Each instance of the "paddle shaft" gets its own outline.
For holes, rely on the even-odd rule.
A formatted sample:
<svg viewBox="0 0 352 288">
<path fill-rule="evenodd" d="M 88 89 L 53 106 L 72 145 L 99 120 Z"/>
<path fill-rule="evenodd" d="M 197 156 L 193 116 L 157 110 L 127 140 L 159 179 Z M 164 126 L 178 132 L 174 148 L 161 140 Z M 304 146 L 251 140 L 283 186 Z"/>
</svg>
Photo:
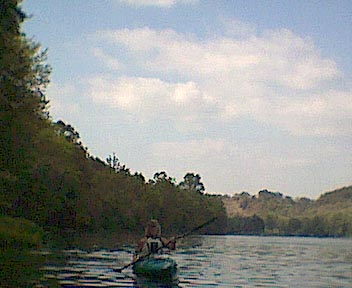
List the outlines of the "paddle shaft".
<svg viewBox="0 0 352 288">
<path fill-rule="evenodd" d="M 173 241 L 178 240 L 176 239 L 181 239 L 197 231 L 213 222 L 218 218 L 216 217 L 214 217 L 201 225 L 194 228 L 188 232 L 185 233 L 181 235 L 176 236 L 173 240 L 169 240 L 167 244 L 162 247 L 160 247 L 154 252 L 156 252 L 167 246 Z M 148 257 L 153 253 L 148 253 L 148 254 L 137 259 L 137 260 L 130 263 L 118 269 L 112 269 L 116 272 L 121 272 L 125 269 L 146 258 Z"/>
<path fill-rule="evenodd" d="M 201 225 L 194 228 L 188 232 L 185 233 L 181 235 L 175 237 L 175 241 L 177 239 L 181 239 L 197 231 L 213 222 L 217 219 L 217 217 L 213 217 L 213 218 L 209 220 Z"/>
</svg>

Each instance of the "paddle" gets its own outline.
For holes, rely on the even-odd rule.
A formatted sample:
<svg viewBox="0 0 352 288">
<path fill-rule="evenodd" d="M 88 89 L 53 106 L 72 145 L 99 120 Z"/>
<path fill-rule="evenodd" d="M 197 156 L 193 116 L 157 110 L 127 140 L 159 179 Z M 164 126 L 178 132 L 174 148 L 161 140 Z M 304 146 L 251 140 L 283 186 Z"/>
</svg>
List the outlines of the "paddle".
<svg viewBox="0 0 352 288">
<path fill-rule="evenodd" d="M 163 248 L 168 246 L 172 241 L 179 239 L 181 239 L 197 231 L 213 222 L 218 218 L 216 217 L 215 217 L 200 225 L 185 233 L 177 236 L 172 240 L 169 240 L 167 244 L 162 247 L 160 247 L 154 252 L 156 252 Z M 146 258 L 150 256 L 153 253 L 148 253 L 147 255 L 140 257 L 135 261 L 133 261 L 130 263 L 122 267 L 117 269 L 115 268 L 113 268 L 114 271 L 120 273 L 125 269 Z"/>
</svg>

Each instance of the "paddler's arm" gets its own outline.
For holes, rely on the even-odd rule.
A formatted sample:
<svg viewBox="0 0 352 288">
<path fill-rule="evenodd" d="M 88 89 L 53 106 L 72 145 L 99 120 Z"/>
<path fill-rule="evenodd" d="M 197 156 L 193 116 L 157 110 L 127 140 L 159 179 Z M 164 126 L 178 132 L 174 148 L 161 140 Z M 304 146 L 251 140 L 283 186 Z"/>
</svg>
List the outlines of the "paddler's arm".
<svg viewBox="0 0 352 288">
<path fill-rule="evenodd" d="M 144 238 L 141 239 L 138 244 L 135 251 L 138 253 L 139 252 L 141 252 L 144 246 L 146 241 L 148 240 L 144 237 Z"/>
<path fill-rule="evenodd" d="M 143 251 L 142 250 L 146 241 L 146 238 L 142 238 L 139 242 L 135 250 L 135 252 L 133 256 L 133 262 L 136 262 L 139 257 L 139 253 Z"/>
<path fill-rule="evenodd" d="M 169 239 L 163 238 L 161 238 L 161 239 L 163 246 L 171 250 L 175 250 L 176 248 L 176 242 L 175 237 L 173 237 Z"/>
</svg>

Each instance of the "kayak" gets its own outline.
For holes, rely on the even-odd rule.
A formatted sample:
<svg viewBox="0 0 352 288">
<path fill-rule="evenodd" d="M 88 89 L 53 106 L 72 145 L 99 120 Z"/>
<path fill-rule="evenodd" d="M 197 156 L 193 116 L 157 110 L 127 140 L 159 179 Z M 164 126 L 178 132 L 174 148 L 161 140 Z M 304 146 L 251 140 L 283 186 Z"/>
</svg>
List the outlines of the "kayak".
<svg viewBox="0 0 352 288">
<path fill-rule="evenodd" d="M 176 262 L 172 259 L 168 257 L 157 257 L 149 257 L 145 259 L 136 262 L 133 266 L 133 271 L 137 276 L 141 276 L 151 278 L 157 280 L 169 279 L 173 279 L 177 277 L 177 266 Z"/>
</svg>

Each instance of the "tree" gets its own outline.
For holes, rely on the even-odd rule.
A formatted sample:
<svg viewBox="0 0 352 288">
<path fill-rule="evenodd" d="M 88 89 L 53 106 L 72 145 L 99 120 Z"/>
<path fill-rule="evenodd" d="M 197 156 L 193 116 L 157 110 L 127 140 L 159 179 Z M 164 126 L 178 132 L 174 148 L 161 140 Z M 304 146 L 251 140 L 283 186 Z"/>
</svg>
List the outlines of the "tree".
<svg viewBox="0 0 352 288">
<path fill-rule="evenodd" d="M 44 63 L 46 61 L 47 51 L 40 49 L 40 45 L 29 40 L 25 36 L 20 30 L 20 26 L 26 18 L 26 16 L 17 5 L 22 1 L 11 0 L 13 1 L 0 0 L 0 41 L 1 45 L 0 54 L 0 67 L 2 67 L 0 74 L 1 83 L 0 87 L 1 105 L 1 110 L 9 112 L 5 116 L 17 116 L 23 113 L 34 114 L 41 117 L 47 118 L 47 113 L 46 109 L 48 102 L 45 98 L 44 92 L 49 82 L 50 66 Z"/>
<path fill-rule="evenodd" d="M 283 232 L 288 235 L 299 235 L 301 232 L 302 227 L 302 223 L 299 219 L 295 218 L 289 218 L 289 219 L 286 226 L 284 227 L 283 228 Z"/>
<path fill-rule="evenodd" d="M 127 165 L 122 165 L 114 152 L 113 155 L 109 155 L 109 156 L 106 160 L 110 168 L 116 173 L 124 172 L 124 174 L 129 175 L 130 175 L 130 169 L 125 166 Z"/>
<path fill-rule="evenodd" d="M 179 184 L 179 188 L 185 190 L 192 192 L 198 192 L 202 194 L 204 193 L 205 189 L 204 185 L 201 181 L 201 178 L 199 174 L 189 173 L 187 173 L 184 177 L 184 181 L 183 181 Z"/>
<path fill-rule="evenodd" d="M 47 101 L 44 93 L 49 81 L 50 67 L 45 63 L 47 51 L 41 50 L 40 45 L 29 40 L 21 31 L 20 26 L 27 17 L 18 6 L 21 1 L 13 0 L 0 0 L 0 97 L 0 191 L 8 204 L 16 207 L 21 202 L 20 198 L 25 194 L 29 194 L 31 188 L 33 163 L 35 163 L 35 156 L 33 152 L 33 146 L 40 131 L 43 127 L 48 125 Z"/>
<path fill-rule="evenodd" d="M 39 118 L 47 118 L 46 106 L 48 102 L 45 98 L 44 91 L 49 82 L 50 67 L 44 63 L 46 59 L 47 50 L 41 51 L 39 45 L 27 39 L 20 29 L 20 26 L 26 18 L 26 16 L 17 5 L 22 1 L 12 1 L 0 0 L 0 41 L 1 45 L 0 52 L 0 130 L 1 137 L 0 146 L 0 167 L 16 165 L 19 163 L 13 163 L 13 159 L 16 159 L 20 150 L 24 152 L 20 157 L 25 158 L 25 147 L 30 144 L 33 137 L 38 131 L 37 127 L 41 125 Z"/>
<path fill-rule="evenodd" d="M 27 219 L 35 222 L 49 232 L 61 234 L 62 238 L 81 232 L 95 232 L 106 229 L 118 232 L 127 231 L 131 234 L 151 217 L 158 217 L 163 225 L 171 233 L 186 231 L 198 224 L 204 223 L 211 216 L 220 216 L 226 214 L 221 201 L 199 193 L 189 193 L 176 187 L 174 178 L 169 177 L 165 172 L 156 172 L 152 181 L 146 183 L 143 175 L 138 173 L 131 175 L 128 168 L 121 164 L 114 153 L 104 160 L 90 156 L 82 145 L 79 133 L 71 126 L 62 121 L 52 122 L 46 109 L 48 102 L 45 97 L 45 89 L 49 81 L 50 67 L 45 64 L 46 51 L 41 51 L 40 46 L 27 39 L 20 29 L 20 25 L 26 17 L 18 6 L 19 0 L 0 0 L 0 214 Z M 204 186 L 200 181 L 199 175 L 193 175 L 195 186 L 189 185 L 189 189 L 200 192 L 204 191 Z"/>
<path fill-rule="evenodd" d="M 116 155 L 114 151 L 113 154 L 114 155 L 109 155 L 107 159 L 106 157 L 106 162 L 108 163 L 109 167 L 115 171 L 115 173 L 117 173 L 119 168 L 120 164 L 119 160 Z"/>
<path fill-rule="evenodd" d="M 160 171 L 162 172 L 156 172 L 153 177 L 152 183 L 157 184 L 163 183 L 167 182 L 173 185 L 175 184 L 174 178 L 169 177 L 165 171 Z"/>
</svg>

